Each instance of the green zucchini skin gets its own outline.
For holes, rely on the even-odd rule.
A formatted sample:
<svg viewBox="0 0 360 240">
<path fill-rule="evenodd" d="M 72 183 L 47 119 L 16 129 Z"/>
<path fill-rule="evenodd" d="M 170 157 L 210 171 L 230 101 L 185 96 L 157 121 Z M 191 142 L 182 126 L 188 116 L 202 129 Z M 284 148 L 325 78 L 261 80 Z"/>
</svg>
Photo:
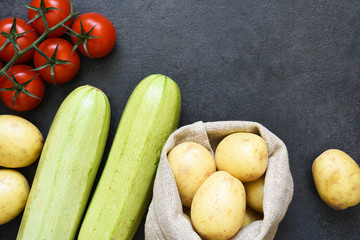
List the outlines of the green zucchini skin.
<svg viewBox="0 0 360 240">
<path fill-rule="evenodd" d="M 110 122 L 110 107 L 108 99 L 102 91 L 89 85 L 85 85 L 75 89 L 65 98 L 58 110 L 51 126 L 42 151 L 34 179 L 22 219 L 17 237 L 18 240 L 45 240 L 75 239 L 89 196 L 104 150 L 108 134 Z"/>
<path fill-rule="evenodd" d="M 143 79 L 133 91 L 126 105 L 113 141 L 106 164 L 87 211 L 78 236 L 78 240 L 99 239 L 132 239 L 139 225 L 151 199 L 153 182 L 162 148 L 170 134 L 178 127 L 181 109 L 181 97 L 179 87 L 172 79 L 160 74 L 155 74 Z"/>
</svg>

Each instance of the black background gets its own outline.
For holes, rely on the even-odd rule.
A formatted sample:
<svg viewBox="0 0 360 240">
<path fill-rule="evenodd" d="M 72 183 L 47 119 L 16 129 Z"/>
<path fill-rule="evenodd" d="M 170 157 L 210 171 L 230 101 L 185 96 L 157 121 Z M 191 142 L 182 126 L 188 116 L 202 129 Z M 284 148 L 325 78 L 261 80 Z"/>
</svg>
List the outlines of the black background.
<svg viewBox="0 0 360 240">
<path fill-rule="evenodd" d="M 167 0 L 142 1 L 138 0 L 124 1 L 109 0 L 103 1 L 90 0 L 84 1 L 74 0 L 74 10 L 81 12 L 98 12 L 109 18 L 115 26 L 117 33 L 116 46 L 108 56 L 100 59 L 88 59 L 81 55 L 81 68 L 75 79 L 64 85 L 46 85 L 46 95 L 41 104 L 34 110 L 24 113 L 12 111 L 0 102 L 0 114 L 16 114 L 29 120 L 39 127 L 45 138 L 55 114 L 63 99 L 78 86 L 89 84 L 101 89 L 109 96 L 112 112 L 111 124 L 104 160 L 107 155 L 125 104 L 135 86 L 145 77 L 154 73 L 165 74 L 177 82 L 182 94 L 182 109 L 180 127 L 197 121 L 240 120 L 256 121 L 262 124 L 284 141 L 288 148 L 290 164 L 295 187 L 293 199 L 286 215 L 280 225 L 275 239 L 359 239 L 360 205 L 341 211 L 333 210 L 323 203 L 316 192 L 311 172 L 311 166 L 314 159 L 324 151 L 330 148 L 342 149 L 360 164 L 359 132 L 360 120 L 360 2 L 356 0 L 351 1 L 309 0 L 296 1 L 192 0 L 183 1 Z M 25 0 L 16 1 L 0 0 L 0 18 L 16 16 L 27 20 L 26 9 L 23 4 L 29 2 Z M 21 218 L 21 216 L 0 227 L 0 239 L 8 240 L 15 239 Z M 37 163 L 20 170 L 31 183 L 36 167 Z M 134 239 L 144 239 L 144 226 L 142 222 Z"/>
</svg>

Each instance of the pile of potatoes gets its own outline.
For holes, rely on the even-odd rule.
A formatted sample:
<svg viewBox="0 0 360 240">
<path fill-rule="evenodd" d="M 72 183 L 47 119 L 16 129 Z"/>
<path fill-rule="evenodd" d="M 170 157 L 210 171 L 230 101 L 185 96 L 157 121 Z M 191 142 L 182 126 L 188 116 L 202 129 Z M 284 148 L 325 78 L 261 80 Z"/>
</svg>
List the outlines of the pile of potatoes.
<svg viewBox="0 0 360 240">
<path fill-rule="evenodd" d="M 27 180 L 22 173 L 14 169 L 29 166 L 37 160 L 41 152 L 43 145 L 43 136 L 37 127 L 25 119 L 14 115 L 0 115 L 0 225 L 4 224 L 10 221 L 20 214 L 24 208 L 29 194 L 29 185 Z"/>
<path fill-rule="evenodd" d="M 168 154 L 168 158 L 178 189 L 181 201 L 184 207 L 184 213 L 188 213 L 188 216 L 195 230 L 202 238 L 209 239 L 228 239 L 235 235 L 240 229 L 254 221 L 259 220 L 263 218 L 263 198 L 264 176 L 267 168 L 268 160 L 268 149 L 266 143 L 259 135 L 251 133 L 240 132 L 228 135 L 217 146 L 214 157 L 204 146 L 194 142 L 184 142 L 174 147 Z"/>
</svg>

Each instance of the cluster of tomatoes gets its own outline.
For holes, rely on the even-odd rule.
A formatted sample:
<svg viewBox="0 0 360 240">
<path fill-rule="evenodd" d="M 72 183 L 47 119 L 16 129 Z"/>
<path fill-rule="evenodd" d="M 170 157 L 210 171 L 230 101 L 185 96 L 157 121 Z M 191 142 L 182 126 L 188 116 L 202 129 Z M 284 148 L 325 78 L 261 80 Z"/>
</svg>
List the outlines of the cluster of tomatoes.
<svg viewBox="0 0 360 240">
<path fill-rule="evenodd" d="M 111 51 L 115 44 L 116 36 L 114 25 L 107 18 L 100 14 L 96 13 L 85 13 L 67 20 L 72 12 L 72 7 L 69 0 L 32 0 L 28 7 L 28 22 L 19 18 L 11 17 L 0 20 L 0 57 L 3 61 L 8 62 L 12 60 L 14 56 L 18 59 L 14 63 L 0 79 L 0 97 L 6 106 L 16 111 L 28 111 L 38 106 L 44 96 L 45 90 L 45 81 L 51 84 L 63 84 L 68 82 L 75 77 L 80 67 L 80 58 L 77 50 L 88 57 L 95 58 L 100 58 L 106 55 Z M 39 37 L 43 35 L 46 31 L 47 34 L 43 41 L 39 42 Z M 20 56 L 19 53 L 30 46 L 32 46 L 29 51 L 25 52 Z M 66 33 L 71 36 L 68 40 L 64 37 Z M 4 68 L 0 59 L 0 69 Z"/>
</svg>

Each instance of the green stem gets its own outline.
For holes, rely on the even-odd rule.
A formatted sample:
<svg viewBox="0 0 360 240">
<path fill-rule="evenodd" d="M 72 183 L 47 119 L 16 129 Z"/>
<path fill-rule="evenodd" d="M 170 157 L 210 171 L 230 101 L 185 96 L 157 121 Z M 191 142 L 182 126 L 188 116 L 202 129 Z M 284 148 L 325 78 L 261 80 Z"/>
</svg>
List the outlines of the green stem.
<svg viewBox="0 0 360 240">
<path fill-rule="evenodd" d="M 11 66 L 14 65 L 17 60 L 22 56 L 29 51 L 33 49 L 46 38 L 46 36 L 55 30 L 60 27 L 64 27 L 66 22 L 76 16 L 80 14 L 79 12 L 73 12 L 72 5 L 72 1 L 70 1 L 71 5 L 71 12 L 68 17 L 67 17 L 63 20 L 54 26 L 45 30 L 45 31 L 39 38 L 26 48 L 20 51 L 16 52 L 16 53 L 12 59 L 0 70 L 0 76 L 4 76 Z"/>
</svg>

